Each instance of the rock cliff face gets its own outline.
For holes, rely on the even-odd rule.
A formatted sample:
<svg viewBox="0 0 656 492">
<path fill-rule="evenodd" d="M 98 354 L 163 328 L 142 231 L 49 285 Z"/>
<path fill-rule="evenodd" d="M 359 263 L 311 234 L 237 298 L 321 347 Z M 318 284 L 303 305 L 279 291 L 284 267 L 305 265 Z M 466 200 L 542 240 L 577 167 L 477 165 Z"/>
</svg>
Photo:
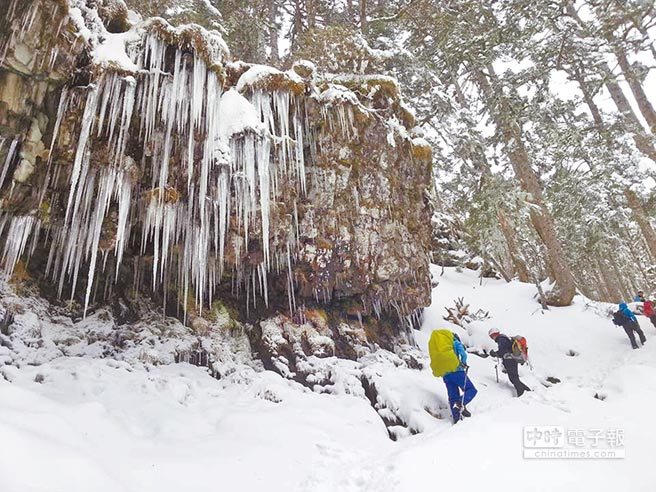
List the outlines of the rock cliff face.
<svg viewBox="0 0 656 492">
<path fill-rule="evenodd" d="M 161 19 L 138 20 L 121 1 L 63 0 L 0 0 L 0 10 L 9 12 L 0 22 L 0 235 L 3 267 L 8 277 L 39 283 L 48 298 L 73 298 L 84 312 L 109 304 L 126 306 L 138 296 L 151 298 L 201 332 L 211 330 L 219 311 L 255 325 L 248 338 L 270 367 L 290 366 L 299 354 L 338 355 L 353 358 L 373 343 L 390 347 L 404 337 L 404 323 L 431 300 L 428 255 L 430 244 L 430 213 L 424 197 L 431 180 L 431 150 L 422 139 L 413 138 L 413 118 L 401 101 L 395 81 L 382 76 L 322 77 L 311 63 L 298 62 L 289 72 L 230 60 L 229 51 L 218 34 L 193 25 L 174 28 Z"/>
</svg>

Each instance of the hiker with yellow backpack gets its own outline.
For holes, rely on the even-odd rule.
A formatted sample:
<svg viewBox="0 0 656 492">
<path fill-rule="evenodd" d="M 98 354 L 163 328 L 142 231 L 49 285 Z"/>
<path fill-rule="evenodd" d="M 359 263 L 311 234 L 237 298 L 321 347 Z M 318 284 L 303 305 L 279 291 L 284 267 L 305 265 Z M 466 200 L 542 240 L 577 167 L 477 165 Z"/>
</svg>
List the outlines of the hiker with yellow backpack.
<svg viewBox="0 0 656 492">
<path fill-rule="evenodd" d="M 457 335 L 448 330 L 434 330 L 429 341 L 429 351 L 432 372 L 435 377 L 442 377 L 447 389 L 449 405 L 455 424 L 464 417 L 468 417 L 472 415 L 465 406 L 476 396 L 477 391 L 468 376 L 467 354 L 463 345 Z"/>
<path fill-rule="evenodd" d="M 499 349 L 490 351 L 490 355 L 496 358 L 500 358 L 510 381 L 516 389 L 518 397 L 522 396 L 524 392 L 532 390 L 519 379 L 518 370 L 518 364 L 522 364 L 528 361 L 528 356 L 526 344 L 526 340 L 522 337 L 512 337 L 512 339 L 506 335 L 500 333 L 499 329 L 491 328 L 488 333 L 490 337 L 497 343 Z"/>
</svg>

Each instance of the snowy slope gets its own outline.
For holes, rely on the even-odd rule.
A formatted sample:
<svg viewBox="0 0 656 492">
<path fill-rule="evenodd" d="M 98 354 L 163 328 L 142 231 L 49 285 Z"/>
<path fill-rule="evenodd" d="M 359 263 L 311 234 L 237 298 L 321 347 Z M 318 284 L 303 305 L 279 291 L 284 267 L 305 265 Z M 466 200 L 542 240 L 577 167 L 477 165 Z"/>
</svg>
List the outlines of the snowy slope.
<svg viewBox="0 0 656 492">
<path fill-rule="evenodd" d="M 474 309 L 490 310 L 491 319 L 472 323 L 467 331 L 453 326 L 474 352 L 494 347 L 486 332 L 492 326 L 527 337 L 534 369 L 522 367 L 521 378 L 535 390 L 518 400 L 504 373 L 496 384 L 493 360 L 469 354 L 470 374 L 480 393 L 469 407 L 475 416 L 453 427 L 447 419 L 445 387 L 426 370 L 409 370 L 392 355 L 378 352 L 359 362 L 324 360 L 333 370 L 337 395 L 318 394 L 271 373 L 249 369 L 218 381 L 201 369 L 185 364 L 155 366 L 86 357 L 61 357 L 37 366 L 0 366 L 0 474 L 3 492 L 48 491 L 176 491 L 180 490 L 363 491 L 480 490 L 507 490 L 515 479 L 527 490 L 654 490 L 656 474 L 650 466 L 651 444 L 656 441 L 656 429 L 651 422 L 651 410 L 656 399 L 656 329 L 643 317 L 639 317 L 648 340 L 643 350 L 632 350 L 625 334 L 604 316 L 609 306 L 589 303 L 577 296 L 574 306 L 542 312 L 534 299 L 534 286 L 484 279 L 481 287 L 475 272 L 433 269 L 438 284 L 422 330 L 415 335 L 423 349 L 432 329 L 449 326 L 441 319 L 445 308 L 460 296 Z M 523 427 L 561 426 L 567 429 L 624 431 L 625 460 L 523 459 Z M 351 382 L 357 366 L 371 375 L 387 408 L 376 411 Z M 392 442 L 380 416 L 391 410 L 424 432 Z M 549 387 L 542 384 L 550 375 L 563 381 Z"/>
<path fill-rule="evenodd" d="M 494 318 L 485 323 L 475 324 L 471 338 L 475 344 L 492 347 L 486 331 L 494 325 L 509 334 L 522 334 L 528 338 L 534 370 L 520 370 L 520 377 L 535 390 L 518 400 L 504 374 L 500 374 L 500 384 L 496 384 L 492 360 L 470 357 L 471 376 L 480 393 L 470 406 L 474 417 L 438 435 L 425 434 L 402 442 L 398 451 L 387 461 L 393 468 L 389 479 L 396 484 L 390 490 L 422 490 L 430 471 L 444 467 L 455 484 L 465 482 L 467 490 L 506 490 L 511 476 L 530 490 L 609 490 L 654 491 L 656 474 L 650 464 L 656 433 L 650 414 L 656 399 L 656 331 L 646 318 L 638 317 L 648 340 L 642 350 L 632 350 L 625 334 L 605 317 L 609 305 L 587 302 L 578 296 L 573 306 L 542 312 L 532 298 L 535 289 L 529 285 L 484 280 L 484 286 L 480 288 L 470 272 L 459 274 L 448 268 L 434 294 L 429 318 L 437 320 L 448 297 L 463 297 L 474 306 L 491 311 Z M 529 460 L 522 458 L 522 427 L 541 426 L 562 426 L 570 430 L 582 430 L 587 434 L 596 429 L 606 431 L 623 430 L 626 458 L 622 460 Z M 548 376 L 557 376 L 563 383 L 547 388 L 539 383 Z M 427 340 L 429 322 L 422 333 Z M 580 355 L 568 355 L 570 349 Z M 596 393 L 605 400 L 593 398 Z"/>
</svg>

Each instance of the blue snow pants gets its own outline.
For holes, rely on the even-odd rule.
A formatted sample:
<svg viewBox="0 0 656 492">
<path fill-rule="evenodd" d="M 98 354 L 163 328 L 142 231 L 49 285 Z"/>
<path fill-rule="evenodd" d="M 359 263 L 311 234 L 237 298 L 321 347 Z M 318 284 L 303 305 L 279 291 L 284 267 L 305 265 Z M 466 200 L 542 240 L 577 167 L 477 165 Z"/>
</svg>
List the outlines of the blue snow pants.
<svg viewBox="0 0 656 492">
<path fill-rule="evenodd" d="M 464 370 L 460 370 L 448 373 L 443 376 L 443 380 L 446 386 L 448 395 L 449 403 L 452 413 L 455 422 L 460 420 L 460 410 L 454 405 L 462 402 L 465 406 L 478 394 L 476 389 Z M 461 395 L 461 389 L 465 396 Z"/>
</svg>

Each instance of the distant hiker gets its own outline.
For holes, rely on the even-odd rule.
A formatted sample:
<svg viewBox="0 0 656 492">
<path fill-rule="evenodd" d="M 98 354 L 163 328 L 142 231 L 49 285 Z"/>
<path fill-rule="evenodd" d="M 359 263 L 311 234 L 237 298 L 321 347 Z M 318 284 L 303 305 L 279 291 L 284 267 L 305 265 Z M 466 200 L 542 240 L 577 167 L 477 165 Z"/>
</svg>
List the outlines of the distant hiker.
<svg viewBox="0 0 656 492">
<path fill-rule="evenodd" d="M 643 346 L 646 341 L 645 336 L 639 325 L 638 321 L 635 315 L 628 307 L 626 303 L 619 303 L 619 310 L 613 314 L 613 322 L 615 325 L 623 327 L 630 340 L 633 349 L 637 349 L 638 345 L 635 338 L 635 333 L 637 333 Z"/>
<path fill-rule="evenodd" d="M 650 319 L 651 323 L 656 327 L 656 314 L 654 311 L 654 305 L 653 298 L 649 298 L 644 302 L 643 307 L 643 311 L 645 315 L 646 316 Z"/>
<path fill-rule="evenodd" d="M 518 365 L 521 361 L 513 355 L 513 342 L 510 337 L 500 333 L 499 329 L 491 328 L 488 333 L 490 337 L 498 344 L 498 350 L 489 351 L 491 356 L 502 359 L 502 363 L 508 375 L 510 381 L 516 389 L 517 395 L 518 397 L 522 396 L 525 391 L 530 391 L 532 390 L 519 379 L 518 370 Z"/>
<path fill-rule="evenodd" d="M 634 298 L 634 302 L 645 302 L 644 292 L 641 290 L 639 290 Z"/>
<path fill-rule="evenodd" d="M 465 406 L 476 396 L 477 391 L 468 376 L 467 354 L 463 345 L 457 336 L 449 330 L 434 330 L 429 341 L 429 351 L 432 372 L 435 377 L 442 377 L 447 389 L 450 407 L 454 423 L 456 423 L 464 417 L 468 417 L 472 415 Z"/>
</svg>

